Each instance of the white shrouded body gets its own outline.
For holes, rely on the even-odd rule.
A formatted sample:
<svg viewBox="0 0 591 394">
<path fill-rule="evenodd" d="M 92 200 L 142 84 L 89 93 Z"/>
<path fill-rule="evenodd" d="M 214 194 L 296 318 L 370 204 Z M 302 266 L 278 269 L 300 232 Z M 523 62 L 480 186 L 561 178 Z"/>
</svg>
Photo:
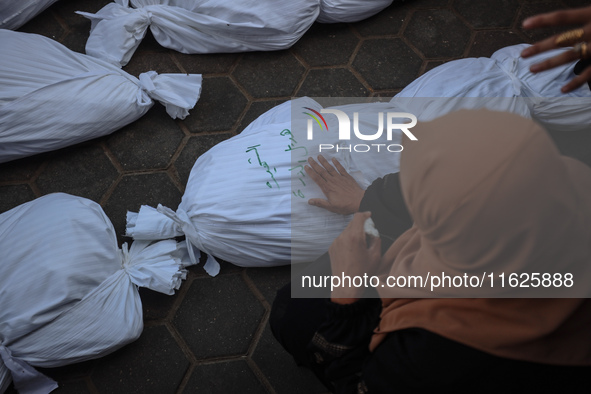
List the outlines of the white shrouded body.
<svg viewBox="0 0 591 394">
<path fill-rule="evenodd" d="M 0 29 L 9 29 L 13 30 L 17 29 L 57 1 L 58 0 L 5 0 L 0 2 Z"/>
<path fill-rule="evenodd" d="M 94 14 L 83 12 L 78 12 L 92 21 L 91 33 L 86 45 L 86 53 L 121 66 L 127 64 L 149 27 L 156 41 L 165 47 L 187 54 L 280 50 L 290 48 L 309 28 L 316 19 L 319 12 L 319 0 L 202 0 L 116 0 Z"/>
<path fill-rule="evenodd" d="M 143 328 L 142 309 L 137 286 L 147 287 L 167 294 L 173 294 L 185 277 L 183 245 L 171 240 L 154 243 L 138 242 L 119 250 L 113 226 L 98 204 L 84 198 L 58 193 L 48 195 L 17 207 L 0 215 L 0 249 L 3 255 L 0 267 L 0 387 L 4 388 L 13 380 L 20 393 L 49 392 L 55 383 L 31 367 L 55 367 L 101 357 L 138 338 Z"/>
<path fill-rule="evenodd" d="M 43 36 L 0 29 L 0 130 L 0 163 L 34 154 L 53 150 L 108 134 L 136 120 L 145 114 L 156 100 L 162 103 L 171 117 L 183 119 L 195 105 L 201 92 L 201 75 L 191 74 L 158 74 L 152 71 L 141 74 L 139 79 L 104 61 L 71 51 L 59 43 Z"/>
</svg>

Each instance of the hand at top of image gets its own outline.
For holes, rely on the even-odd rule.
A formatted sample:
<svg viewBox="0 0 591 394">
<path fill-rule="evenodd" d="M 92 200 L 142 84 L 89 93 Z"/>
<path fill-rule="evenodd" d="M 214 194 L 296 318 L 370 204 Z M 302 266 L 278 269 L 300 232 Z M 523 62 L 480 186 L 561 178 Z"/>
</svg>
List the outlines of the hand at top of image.
<svg viewBox="0 0 591 394">
<path fill-rule="evenodd" d="M 574 48 L 570 51 L 566 51 L 558 55 L 531 66 L 530 71 L 536 73 L 547 70 L 577 60 L 591 58 L 591 6 L 582 8 L 557 11 L 538 15 L 525 19 L 522 24 L 525 29 L 531 29 L 558 26 L 568 26 L 573 25 L 582 27 L 549 37 L 536 43 L 522 51 L 521 56 L 525 58 L 533 56 L 553 49 L 572 46 Z M 567 93 L 579 87 L 591 79 L 591 67 L 586 67 L 580 74 L 562 87 L 561 92 Z"/>
<path fill-rule="evenodd" d="M 332 212 L 345 215 L 352 214 L 359 210 L 359 206 L 364 195 L 364 191 L 350 174 L 346 170 L 337 159 L 332 158 L 332 166 L 322 155 L 318 155 L 318 162 L 310 157 L 308 160 L 309 166 L 305 166 L 305 171 L 321 189 L 327 199 L 315 198 L 309 200 L 309 204 L 326 209 Z"/>
</svg>

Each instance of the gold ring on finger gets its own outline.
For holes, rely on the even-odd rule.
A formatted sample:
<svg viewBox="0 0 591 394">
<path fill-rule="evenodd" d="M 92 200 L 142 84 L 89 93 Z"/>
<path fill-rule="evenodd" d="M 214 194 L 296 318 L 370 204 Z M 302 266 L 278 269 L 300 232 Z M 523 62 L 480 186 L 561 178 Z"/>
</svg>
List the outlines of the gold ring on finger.
<svg viewBox="0 0 591 394">
<path fill-rule="evenodd" d="M 584 30 L 581 28 L 565 32 L 561 34 L 556 38 L 555 43 L 558 46 L 571 46 L 579 42 L 583 38 L 584 34 Z"/>
<path fill-rule="evenodd" d="M 583 42 L 577 44 L 573 47 L 573 51 L 577 54 L 580 59 L 585 59 L 589 57 L 589 51 L 587 43 Z"/>
</svg>

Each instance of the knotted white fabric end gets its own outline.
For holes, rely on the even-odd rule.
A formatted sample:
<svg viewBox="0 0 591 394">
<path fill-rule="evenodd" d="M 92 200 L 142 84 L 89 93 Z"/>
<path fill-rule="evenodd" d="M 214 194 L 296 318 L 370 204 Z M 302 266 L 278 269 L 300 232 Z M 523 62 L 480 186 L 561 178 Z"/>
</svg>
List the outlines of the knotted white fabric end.
<svg viewBox="0 0 591 394">
<path fill-rule="evenodd" d="M 86 47 L 87 54 L 110 62 L 120 67 L 125 66 L 129 61 L 145 35 L 152 21 L 152 16 L 149 9 L 143 7 L 135 9 L 129 7 L 128 1 L 116 1 L 118 2 L 108 4 L 95 14 L 79 11 L 75 12 L 91 20 L 91 31 Z"/>
<path fill-rule="evenodd" d="M 0 343 L 0 357 L 5 366 L 10 370 L 13 382 L 16 388 L 20 394 L 46 394 L 54 390 L 58 387 L 57 383 L 48 377 L 38 371 L 26 362 L 13 356 L 10 350 Z"/>
<path fill-rule="evenodd" d="M 174 291 L 179 289 L 182 282 L 187 277 L 187 272 L 184 268 L 185 266 L 180 257 L 182 253 L 179 249 L 179 244 L 174 240 L 163 240 L 158 242 L 140 241 L 135 241 L 129 248 L 126 242 L 124 243 L 121 250 L 122 258 L 122 267 L 128 275 L 132 283 L 140 287 L 145 287 L 155 291 L 170 295 L 174 294 Z"/>
<path fill-rule="evenodd" d="M 172 220 L 180 227 L 182 232 L 185 234 L 187 242 L 187 246 L 190 258 L 193 264 L 198 264 L 199 260 L 196 255 L 196 253 L 200 253 L 201 249 L 201 244 L 200 237 L 197 230 L 186 212 L 180 208 L 175 212 L 170 209 L 159 204 L 157 208 L 158 211 Z M 219 262 L 212 256 L 208 255 L 204 268 L 207 273 L 212 276 L 216 276 L 220 270 Z"/>
<path fill-rule="evenodd" d="M 151 71 L 140 74 L 139 78 L 141 93 L 145 92 L 148 96 L 164 105 L 168 114 L 174 119 L 178 118 L 183 119 L 189 114 L 189 110 L 195 106 L 200 96 L 202 85 L 202 76 L 199 74 L 159 74 L 154 71 Z M 142 105 L 145 100 L 144 96 L 138 92 L 138 104 Z"/>
</svg>

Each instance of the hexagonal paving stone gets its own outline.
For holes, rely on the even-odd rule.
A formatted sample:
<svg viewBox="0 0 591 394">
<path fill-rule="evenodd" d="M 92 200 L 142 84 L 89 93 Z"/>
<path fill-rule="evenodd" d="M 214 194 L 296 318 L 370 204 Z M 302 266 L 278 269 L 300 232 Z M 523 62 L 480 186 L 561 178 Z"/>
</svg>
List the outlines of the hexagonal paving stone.
<svg viewBox="0 0 591 394">
<path fill-rule="evenodd" d="M 181 65 L 186 73 L 207 74 L 220 74 L 229 72 L 233 64 L 237 61 L 241 54 L 235 53 L 213 54 L 184 54 L 177 52 L 173 52 L 172 55 Z"/>
<path fill-rule="evenodd" d="M 231 138 L 232 134 L 228 133 L 219 133 L 215 134 L 202 135 L 195 137 L 191 137 L 185 146 L 183 150 L 175 162 L 175 166 L 179 175 L 182 184 L 186 185 L 192 168 L 199 157 L 214 146 L 227 139 Z"/>
<path fill-rule="evenodd" d="M 248 101 L 229 77 L 204 77 L 201 96 L 194 109 L 191 110 L 189 115 L 182 121 L 189 131 L 193 133 L 208 131 L 223 131 L 232 129 L 242 113 Z"/>
<path fill-rule="evenodd" d="M 283 349 L 273 336 L 268 323 L 253 355 L 253 359 L 268 380 L 278 393 L 285 394 L 315 394 L 326 393 L 328 390 L 316 377 L 311 371 L 305 368 L 297 366 L 292 356 Z"/>
<path fill-rule="evenodd" d="M 138 340 L 111 355 L 100 359 L 90 378 L 101 393 L 135 393 L 142 394 L 149 393 L 160 394 L 175 393 L 183 378 L 189 366 L 189 362 L 180 348 L 165 326 L 146 327 Z"/>
<path fill-rule="evenodd" d="M 139 292 L 142 304 L 143 317 L 144 321 L 152 321 L 164 319 L 169 315 L 172 307 L 180 295 L 178 289 L 173 296 L 154 291 L 147 288 L 139 288 Z"/>
<path fill-rule="evenodd" d="M 150 29 L 148 29 L 145 36 L 142 40 L 136 51 L 137 52 L 165 52 L 171 54 L 176 52 L 165 47 L 160 44 L 154 37 Z"/>
<path fill-rule="evenodd" d="M 370 39 L 363 42 L 353 62 L 353 66 L 366 80 L 371 85 L 374 90 L 395 89 L 403 88 L 416 78 L 422 65 L 422 59 L 402 40 L 398 38 L 392 39 Z"/>
<path fill-rule="evenodd" d="M 253 336 L 259 326 L 265 310 L 262 305 L 248 288 L 238 273 L 210 278 L 204 277 L 194 279 L 173 321 L 174 325 L 196 357 L 200 359 L 246 354 Z"/>
<path fill-rule="evenodd" d="M 36 197 L 35 195 L 29 186 L 25 184 L 19 185 L 10 185 L 0 186 L 0 214 L 26 202 L 34 200 Z"/>
<path fill-rule="evenodd" d="M 232 74 L 236 79 L 246 90 L 250 95 L 256 98 L 271 97 L 283 97 L 292 95 L 305 70 L 304 66 L 299 62 L 289 50 L 282 50 L 284 51 L 245 53 Z"/>
<path fill-rule="evenodd" d="M 200 277 L 211 277 L 204 269 L 203 267 L 207 260 L 208 255 L 202 251 L 198 264 L 187 267 L 187 270 L 191 276 Z M 235 265 L 224 260 L 216 256 L 214 256 L 220 265 L 220 272 L 223 274 L 230 274 L 239 273 L 245 270 L 246 268 Z"/>
<path fill-rule="evenodd" d="M 325 24 L 315 23 L 293 47 L 294 52 L 300 56 L 309 66 L 319 66 L 340 65 L 347 64 L 359 40 L 352 32 L 347 24 Z"/>
<path fill-rule="evenodd" d="M 414 0 L 412 3 L 413 6 L 417 8 L 428 8 L 443 7 L 448 5 L 450 1 L 451 0 Z"/>
<path fill-rule="evenodd" d="M 153 107 L 141 118 L 117 131 L 106 138 L 107 145 L 125 171 L 152 169 L 162 169 L 168 167 L 171 159 L 184 137 L 184 134 L 174 120 L 168 116 L 164 107 L 156 102 Z"/>
<path fill-rule="evenodd" d="M 524 35 L 529 38 L 531 43 L 547 38 L 554 34 L 556 34 L 569 29 L 569 27 L 552 27 L 527 30 L 521 28 L 522 21 L 529 17 L 539 14 L 556 11 L 565 8 L 562 4 L 557 1 L 542 1 L 538 2 L 525 2 L 522 6 L 517 19 L 518 21 L 517 26 Z"/>
<path fill-rule="evenodd" d="M 139 48 L 134 54 L 127 65 L 123 68 L 126 72 L 137 77 L 142 73 L 150 71 L 155 71 L 158 73 L 179 73 L 181 71 L 170 55 L 168 50 L 164 52 L 141 51 Z"/>
<path fill-rule="evenodd" d="M 469 28 L 455 15 L 450 11 L 446 9 L 428 9 L 424 10 L 417 10 L 412 16 L 411 20 L 403 33 L 406 38 L 428 58 L 434 58 L 457 57 L 462 55 L 470 39 L 471 32 Z"/>
<path fill-rule="evenodd" d="M 372 36 L 397 35 L 404 23 L 404 22 L 408 15 L 410 8 L 408 4 L 401 4 L 396 1 L 393 4 L 384 10 L 372 17 L 354 24 L 352 26 L 358 33 L 364 36 Z M 417 2 L 414 0 L 413 4 Z"/>
<path fill-rule="evenodd" d="M 53 368 L 36 368 L 42 373 L 56 381 L 60 387 L 69 385 L 64 385 L 61 383 L 70 381 L 79 380 L 89 376 L 92 370 L 96 364 L 96 360 L 90 360 L 86 361 Z M 77 384 L 78 387 L 86 385 L 84 384 Z"/>
<path fill-rule="evenodd" d="M 247 126 L 255 120 L 261 115 L 274 107 L 286 101 L 287 100 L 269 100 L 267 101 L 259 101 L 253 102 L 242 119 L 236 130 L 237 133 L 241 133 Z"/>
<path fill-rule="evenodd" d="M 190 379 L 183 392 L 187 394 L 197 393 L 220 394 L 225 394 L 239 391 L 241 393 L 264 393 L 268 392 L 264 388 L 248 365 L 244 360 L 197 365 L 193 371 Z"/>
<path fill-rule="evenodd" d="M 85 53 L 85 46 L 89 35 L 91 24 L 90 20 L 74 12 L 79 11 L 95 13 L 112 1 L 108 0 L 86 0 L 84 1 L 59 1 L 52 5 L 50 8 L 68 28 L 68 32 L 61 42 L 70 49 L 76 52 Z"/>
<path fill-rule="evenodd" d="M 378 92 L 372 94 L 371 97 L 376 99 L 376 101 L 383 102 L 389 102 L 395 95 L 399 93 L 402 89 L 396 89 L 392 90 L 386 90 Z"/>
<path fill-rule="evenodd" d="M 435 68 L 447 62 L 444 61 L 428 61 L 423 72 L 421 75 L 422 75 Z"/>
<path fill-rule="evenodd" d="M 149 205 L 155 208 L 159 203 L 174 210 L 178 207 L 182 197 L 181 193 L 166 173 L 150 173 L 152 174 L 131 175 L 123 177 L 104 206 L 104 210 L 113 223 L 117 235 L 120 241 L 125 233 L 127 211 L 137 212 L 142 205 Z"/>
<path fill-rule="evenodd" d="M 0 164 L 0 182 L 9 181 L 26 181 L 36 174 L 39 167 L 47 157 L 45 154 L 40 154 Z"/>
<path fill-rule="evenodd" d="M 471 26 L 477 28 L 512 27 L 517 11 L 518 12 L 520 4 L 519 0 L 500 0 L 496 1 L 484 0 L 454 0 L 452 4 L 459 14 L 466 19 Z"/>
<path fill-rule="evenodd" d="M 18 31 L 29 33 L 39 34 L 57 41 L 59 41 L 65 32 L 61 25 L 54 16 L 52 9 L 47 9 L 19 28 Z"/>
<path fill-rule="evenodd" d="M 79 380 L 62 382 L 58 382 L 59 386 L 57 390 L 51 392 L 57 394 L 90 394 L 93 392 L 89 388 L 87 382 L 83 379 Z"/>
<path fill-rule="evenodd" d="M 491 31 L 481 31 L 476 33 L 474 40 L 469 50 L 468 57 L 489 57 L 496 51 L 507 46 L 519 44 L 523 42 L 523 40 L 521 36 L 510 30 L 495 30 Z"/>
<path fill-rule="evenodd" d="M 63 192 L 90 199 L 98 202 L 104 194 L 118 177 L 119 173 L 105 154 L 102 148 L 97 144 L 87 145 L 83 144 L 74 148 L 64 149 L 49 159 L 36 181 L 42 193 L 46 194 L 56 192 Z"/>
<path fill-rule="evenodd" d="M 78 380 L 71 380 L 64 382 L 58 380 L 58 388 L 51 392 L 54 394 L 91 394 L 94 392 L 89 389 L 88 384 L 83 378 Z M 7 390 L 2 394 L 18 394 L 18 391 L 14 387 L 12 383 Z"/>
<path fill-rule="evenodd" d="M 332 68 L 330 69 L 324 69 L 310 70 L 302 85 L 297 92 L 295 96 L 324 97 L 364 97 L 368 96 L 370 92 L 364 86 L 349 69 L 343 68 Z"/>
<path fill-rule="evenodd" d="M 262 294 L 271 306 L 278 290 L 290 282 L 291 275 L 291 266 L 281 266 L 279 267 L 249 268 L 246 271 L 247 276 L 254 282 L 257 288 Z"/>
</svg>

